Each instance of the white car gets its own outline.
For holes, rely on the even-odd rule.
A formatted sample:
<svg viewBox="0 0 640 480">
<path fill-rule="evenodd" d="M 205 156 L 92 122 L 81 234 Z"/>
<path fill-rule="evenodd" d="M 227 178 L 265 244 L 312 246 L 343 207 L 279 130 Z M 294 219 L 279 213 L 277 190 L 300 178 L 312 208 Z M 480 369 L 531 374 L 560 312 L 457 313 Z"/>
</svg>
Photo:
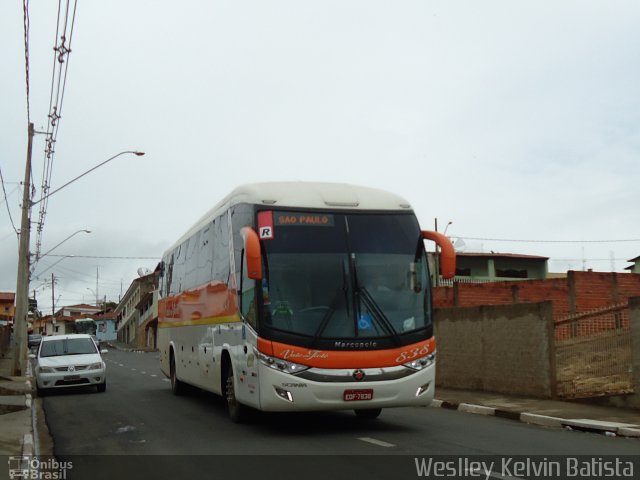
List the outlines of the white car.
<svg viewBox="0 0 640 480">
<path fill-rule="evenodd" d="M 82 334 L 68 334 L 70 335 L 48 336 L 43 337 L 37 352 L 35 370 L 38 394 L 49 389 L 55 389 L 82 386 L 96 386 L 98 392 L 104 392 L 106 388 L 106 366 L 101 357 L 101 353 L 90 335 Z"/>
</svg>

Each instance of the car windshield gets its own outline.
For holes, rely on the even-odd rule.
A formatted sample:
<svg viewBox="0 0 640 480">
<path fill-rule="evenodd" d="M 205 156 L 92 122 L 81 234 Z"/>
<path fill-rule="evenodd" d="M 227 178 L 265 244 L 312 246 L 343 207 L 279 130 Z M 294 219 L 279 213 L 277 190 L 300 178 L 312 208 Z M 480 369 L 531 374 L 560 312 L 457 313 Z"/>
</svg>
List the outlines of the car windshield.
<svg viewBox="0 0 640 480">
<path fill-rule="evenodd" d="M 401 214 L 350 215 L 332 214 L 317 215 L 321 220 L 301 225 L 300 213 L 276 212 L 274 216 L 274 238 L 264 242 L 267 259 L 267 277 L 263 282 L 262 288 L 266 327 L 277 330 L 319 339 L 339 338 L 344 339 L 392 337 L 424 328 L 430 324 L 427 307 L 428 295 L 427 265 L 421 246 L 417 221 L 413 215 Z"/>
<path fill-rule="evenodd" d="M 94 354 L 98 352 L 93 341 L 89 338 L 66 338 L 46 341 L 41 344 L 40 357 L 47 357 L 69 355 Z"/>
</svg>

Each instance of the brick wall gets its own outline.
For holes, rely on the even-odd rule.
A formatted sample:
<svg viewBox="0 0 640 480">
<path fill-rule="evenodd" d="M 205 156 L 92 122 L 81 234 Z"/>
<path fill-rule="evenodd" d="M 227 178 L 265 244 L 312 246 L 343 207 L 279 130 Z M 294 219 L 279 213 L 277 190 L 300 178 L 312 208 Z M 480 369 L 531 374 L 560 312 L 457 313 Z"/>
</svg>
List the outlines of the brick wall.
<svg viewBox="0 0 640 480">
<path fill-rule="evenodd" d="M 477 284 L 455 283 L 453 287 L 440 287 L 433 289 L 434 308 L 463 307 L 470 307 L 484 305 L 499 305 L 551 301 L 554 320 L 571 314 L 585 312 L 619 303 L 625 303 L 629 297 L 640 296 L 640 275 L 628 273 L 579 272 L 569 271 L 567 278 L 505 282 L 497 282 Z"/>
</svg>

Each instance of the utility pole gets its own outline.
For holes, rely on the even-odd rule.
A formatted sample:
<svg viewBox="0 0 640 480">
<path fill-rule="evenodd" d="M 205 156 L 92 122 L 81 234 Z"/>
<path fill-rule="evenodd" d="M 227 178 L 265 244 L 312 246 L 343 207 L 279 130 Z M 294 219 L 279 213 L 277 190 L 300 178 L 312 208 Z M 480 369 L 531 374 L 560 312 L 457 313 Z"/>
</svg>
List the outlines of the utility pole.
<svg viewBox="0 0 640 480">
<path fill-rule="evenodd" d="M 439 287 L 439 248 L 436 243 L 434 258 L 434 273 L 435 287 Z M 438 232 L 438 220 L 436 217 L 434 220 L 434 228 L 435 232 Z"/>
<path fill-rule="evenodd" d="M 99 305 L 99 296 L 98 292 L 99 280 L 99 267 L 97 264 L 96 269 L 96 307 L 100 306 Z"/>
<path fill-rule="evenodd" d="M 25 375 L 27 358 L 27 335 L 28 303 L 30 250 L 30 212 L 31 204 L 30 195 L 31 187 L 30 183 L 32 148 L 34 132 L 34 123 L 28 123 L 28 144 L 23 191 L 21 227 L 19 245 L 16 293 L 16 309 L 14 321 L 14 353 L 13 376 L 20 376 Z"/>
<path fill-rule="evenodd" d="M 52 326 L 53 324 L 53 320 L 55 313 L 55 282 L 54 273 L 51 274 L 52 288 Z"/>
</svg>

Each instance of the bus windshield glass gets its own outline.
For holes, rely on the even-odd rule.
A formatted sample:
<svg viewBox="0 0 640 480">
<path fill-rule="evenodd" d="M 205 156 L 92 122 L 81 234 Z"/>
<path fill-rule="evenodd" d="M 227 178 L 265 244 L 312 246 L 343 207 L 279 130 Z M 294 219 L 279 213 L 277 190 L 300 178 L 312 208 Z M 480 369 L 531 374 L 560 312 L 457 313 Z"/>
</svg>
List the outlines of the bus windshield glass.
<svg viewBox="0 0 640 480">
<path fill-rule="evenodd" d="M 265 275 L 262 281 L 262 326 L 266 329 L 318 340 L 363 340 L 379 338 L 397 338 L 399 343 L 402 335 L 431 327 L 428 272 L 419 226 L 415 215 L 408 213 L 366 214 L 279 212 L 269 212 L 270 236 L 262 241 L 265 255 Z"/>
</svg>

